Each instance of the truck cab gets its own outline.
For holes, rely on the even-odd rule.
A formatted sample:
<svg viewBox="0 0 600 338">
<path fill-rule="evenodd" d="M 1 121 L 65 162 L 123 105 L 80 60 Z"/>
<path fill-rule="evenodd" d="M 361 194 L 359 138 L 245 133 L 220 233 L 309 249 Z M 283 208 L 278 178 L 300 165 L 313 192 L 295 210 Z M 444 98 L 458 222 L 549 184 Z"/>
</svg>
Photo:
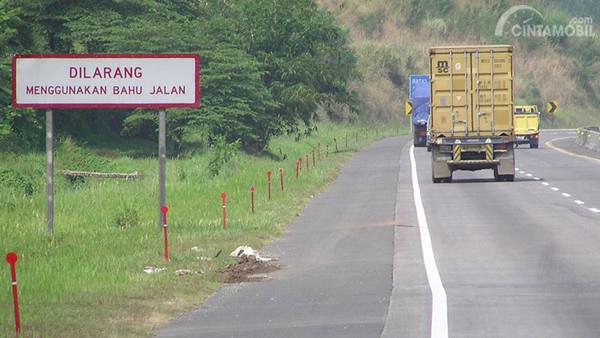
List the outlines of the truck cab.
<svg viewBox="0 0 600 338">
<path fill-rule="evenodd" d="M 540 113 L 540 112 L 536 105 L 521 105 L 519 106 L 515 106 L 514 119 L 514 129 L 517 147 L 520 144 L 529 144 L 530 148 L 538 148 L 539 144 Z"/>
</svg>

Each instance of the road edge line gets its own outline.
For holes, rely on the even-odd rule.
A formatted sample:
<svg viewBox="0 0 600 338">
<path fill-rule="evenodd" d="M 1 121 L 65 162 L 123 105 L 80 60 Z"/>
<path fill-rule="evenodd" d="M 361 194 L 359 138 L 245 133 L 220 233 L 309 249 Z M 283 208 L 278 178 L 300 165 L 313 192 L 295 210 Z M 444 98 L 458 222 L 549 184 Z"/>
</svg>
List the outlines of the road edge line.
<svg viewBox="0 0 600 338">
<path fill-rule="evenodd" d="M 578 158 L 587 160 L 595 163 L 596 164 L 600 164 L 600 160 L 595 158 L 584 155 L 577 154 L 566 150 L 554 145 L 553 142 L 556 141 L 567 139 L 576 138 L 574 137 L 561 137 L 563 138 L 558 138 L 550 140 L 545 142 L 545 145 L 551 149 L 564 154 L 572 156 Z"/>
<path fill-rule="evenodd" d="M 540 131 L 545 132 L 574 132 L 578 129 L 574 128 L 558 128 L 554 129 L 550 128 L 551 129 L 540 129 Z"/>
<path fill-rule="evenodd" d="M 436 263 L 434 254 L 426 216 L 422 200 L 418 178 L 414 153 L 414 145 L 410 146 L 411 173 L 413 192 L 413 196 L 417 213 L 417 218 L 420 235 L 423 258 L 427 277 L 432 296 L 431 338 L 448 338 L 448 332 L 447 296 L 440 277 Z"/>
</svg>

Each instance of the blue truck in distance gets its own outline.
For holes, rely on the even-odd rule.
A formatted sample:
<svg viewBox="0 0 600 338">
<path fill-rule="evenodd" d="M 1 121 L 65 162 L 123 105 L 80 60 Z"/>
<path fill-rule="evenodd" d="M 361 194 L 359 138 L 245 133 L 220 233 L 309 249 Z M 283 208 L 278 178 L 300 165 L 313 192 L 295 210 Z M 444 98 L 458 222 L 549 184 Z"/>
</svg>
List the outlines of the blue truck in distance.
<svg viewBox="0 0 600 338">
<path fill-rule="evenodd" d="M 430 86 L 429 75 L 410 75 L 409 80 L 409 100 L 412 104 L 412 113 L 411 119 L 412 125 L 414 146 L 418 146 L 422 147 L 427 146 L 427 127 L 429 116 Z"/>
</svg>

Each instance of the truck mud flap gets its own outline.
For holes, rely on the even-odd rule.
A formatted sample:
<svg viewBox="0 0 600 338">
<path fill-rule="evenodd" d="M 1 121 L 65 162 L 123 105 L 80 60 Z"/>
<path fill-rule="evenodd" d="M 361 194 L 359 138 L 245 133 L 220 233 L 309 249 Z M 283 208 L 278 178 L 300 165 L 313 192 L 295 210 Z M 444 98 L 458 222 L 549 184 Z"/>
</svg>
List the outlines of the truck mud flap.
<svg viewBox="0 0 600 338">
<path fill-rule="evenodd" d="M 452 169 L 448 166 L 447 161 L 451 159 L 451 154 L 441 153 L 438 145 L 433 144 L 431 145 L 432 153 L 431 169 L 432 171 L 432 179 L 433 183 L 439 183 L 448 182 L 448 183 L 452 181 Z"/>
</svg>

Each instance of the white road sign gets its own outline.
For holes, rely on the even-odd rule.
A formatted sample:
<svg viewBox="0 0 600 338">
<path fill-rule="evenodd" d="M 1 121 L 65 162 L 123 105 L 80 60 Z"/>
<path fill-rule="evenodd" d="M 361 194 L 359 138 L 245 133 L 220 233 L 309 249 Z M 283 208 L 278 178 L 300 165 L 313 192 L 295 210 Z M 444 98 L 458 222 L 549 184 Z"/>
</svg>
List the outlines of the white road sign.
<svg viewBox="0 0 600 338">
<path fill-rule="evenodd" d="M 199 75 L 199 56 L 191 54 L 70 54 L 66 55 L 18 55 L 13 58 L 13 107 L 50 108 L 128 108 L 139 107 L 158 108 L 181 107 L 198 107 L 200 100 Z"/>
</svg>

